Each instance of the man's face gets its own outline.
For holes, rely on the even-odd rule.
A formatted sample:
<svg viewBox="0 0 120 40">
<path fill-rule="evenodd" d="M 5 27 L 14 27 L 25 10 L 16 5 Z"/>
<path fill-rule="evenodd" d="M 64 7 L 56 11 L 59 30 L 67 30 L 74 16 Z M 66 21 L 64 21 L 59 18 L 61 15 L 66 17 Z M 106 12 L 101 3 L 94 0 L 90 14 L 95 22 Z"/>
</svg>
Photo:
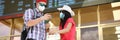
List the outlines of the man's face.
<svg viewBox="0 0 120 40">
<path fill-rule="evenodd" d="M 43 3 L 38 3 L 38 7 L 39 11 L 43 12 L 45 10 L 45 6 L 47 6 Z"/>
</svg>

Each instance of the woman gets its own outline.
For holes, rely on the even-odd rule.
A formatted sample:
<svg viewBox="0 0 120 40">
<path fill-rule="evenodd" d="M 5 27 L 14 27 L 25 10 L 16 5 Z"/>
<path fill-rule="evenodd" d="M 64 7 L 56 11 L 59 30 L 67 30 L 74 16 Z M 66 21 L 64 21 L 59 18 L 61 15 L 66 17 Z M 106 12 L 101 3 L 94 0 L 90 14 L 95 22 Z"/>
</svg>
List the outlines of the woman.
<svg viewBox="0 0 120 40">
<path fill-rule="evenodd" d="M 60 12 L 60 21 L 61 19 L 60 23 L 59 30 L 56 30 L 50 31 L 50 34 L 54 33 L 52 34 L 56 33 L 59 33 L 61 37 L 61 40 L 75 40 L 75 36 L 76 30 L 75 26 L 76 26 L 74 21 L 72 17 L 72 16 L 76 15 L 74 13 L 69 6 L 65 5 L 61 8 L 58 8 L 58 9 Z"/>
</svg>

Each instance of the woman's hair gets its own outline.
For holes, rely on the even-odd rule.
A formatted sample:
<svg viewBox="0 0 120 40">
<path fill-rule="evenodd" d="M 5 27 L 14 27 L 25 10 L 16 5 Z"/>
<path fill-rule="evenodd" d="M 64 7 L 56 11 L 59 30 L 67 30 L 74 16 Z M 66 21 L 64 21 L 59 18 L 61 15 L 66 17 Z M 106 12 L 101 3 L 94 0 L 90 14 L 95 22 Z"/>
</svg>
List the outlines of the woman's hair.
<svg viewBox="0 0 120 40">
<path fill-rule="evenodd" d="M 60 24 L 62 26 L 62 30 L 63 29 L 66 22 L 68 18 L 71 18 L 71 14 L 67 11 L 65 10 L 61 10 L 63 11 L 59 11 L 61 12 L 65 15 L 63 19 L 60 18 L 61 21 Z"/>
</svg>

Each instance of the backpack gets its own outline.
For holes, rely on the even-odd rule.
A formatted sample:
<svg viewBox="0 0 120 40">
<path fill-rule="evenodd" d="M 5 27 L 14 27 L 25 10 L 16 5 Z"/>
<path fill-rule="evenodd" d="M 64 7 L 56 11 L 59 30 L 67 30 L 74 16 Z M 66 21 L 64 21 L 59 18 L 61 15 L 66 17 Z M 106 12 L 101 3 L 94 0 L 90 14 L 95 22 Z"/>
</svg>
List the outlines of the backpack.
<svg viewBox="0 0 120 40">
<path fill-rule="evenodd" d="M 24 23 L 23 25 L 23 31 L 21 33 L 21 40 L 26 40 L 27 35 L 30 29 L 31 28 L 32 31 L 33 27 L 27 28 L 26 29 L 26 25 Z M 34 14 L 33 17 L 36 18 L 36 13 L 34 9 L 33 10 Z"/>
</svg>

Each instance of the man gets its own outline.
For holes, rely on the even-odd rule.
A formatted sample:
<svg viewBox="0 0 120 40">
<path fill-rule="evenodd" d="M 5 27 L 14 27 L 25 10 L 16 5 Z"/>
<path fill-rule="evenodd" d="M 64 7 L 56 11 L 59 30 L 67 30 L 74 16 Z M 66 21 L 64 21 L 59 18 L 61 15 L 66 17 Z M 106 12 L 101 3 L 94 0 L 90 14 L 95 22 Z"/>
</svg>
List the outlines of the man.
<svg viewBox="0 0 120 40">
<path fill-rule="evenodd" d="M 43 15 L 43 11 L 45 10 L 46 2 L 48 1 L 44 0 L 36 0 L 36 8 L 34 9 L 30 9 L 26 10 L 24 16 L 23 15 L 24 23 L 26 26 L 26 28 L 30 28 L 30 30 L 29 31 L 26 39 L 29 40 L 45 40 L 46 36 L 46 34 L 45 29 L 46 29 L 50 26 L 49 23 L 45 24 L 45 20 L 49 20 L 51 16 L 52 15 L 46 14 Z M 35 19 L 35 17 L 36 17 L 36 18 Z"/>
</svg>

